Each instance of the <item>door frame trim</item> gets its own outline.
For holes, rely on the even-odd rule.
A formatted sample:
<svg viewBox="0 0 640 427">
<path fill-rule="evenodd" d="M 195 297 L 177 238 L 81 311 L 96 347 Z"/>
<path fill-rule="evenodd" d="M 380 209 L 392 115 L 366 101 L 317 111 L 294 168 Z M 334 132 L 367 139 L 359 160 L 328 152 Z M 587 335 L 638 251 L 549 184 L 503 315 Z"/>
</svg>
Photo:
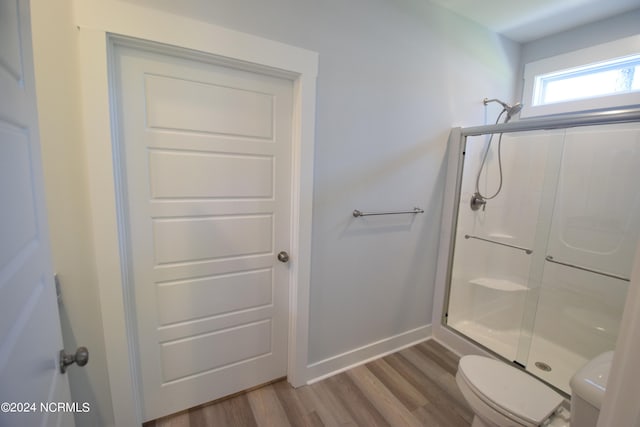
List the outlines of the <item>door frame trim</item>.
<svg viewBox="0 0 640 427">
<path fill-rule="evenodd" d="M 311 233 L 315 123 L 316 81 L 318 62 L 317 53 L 199 22 L 198 32 L 191 28 L 189 32 L 198 35 L 189 40 L 171 35 L 182 33 L 175 28 L 167 35 L 160 29 L 113 33 L 103 28 L 96 29 L 79 27 L 79 38 L 83 117 L 83 134 L 87 159 L 93 236 L 96 254 L 96 266 L 110 386 L 116 425 L 139 425 L 142 421 L 141 391 L 137 362 L 135 319 L 132 315 L 133 301 L 127 291 L 127 260 L 125 243 L 122 238 L 121 184 L 118 170 L 117 137 L 116 108 L 111 102 L 110 68 L 113 61 L 112 52 L 115 44 L 146 48 L 164 45 L 201 58 L 205 55 L 249 70 L 290 79 L 293 83 L 294 103 L 292 122 L 291 252 L 293 258 L 290 264 L 288 356 L 287 379 L 295 387 L 306 384 L 307 379 Z"/>
</svg>

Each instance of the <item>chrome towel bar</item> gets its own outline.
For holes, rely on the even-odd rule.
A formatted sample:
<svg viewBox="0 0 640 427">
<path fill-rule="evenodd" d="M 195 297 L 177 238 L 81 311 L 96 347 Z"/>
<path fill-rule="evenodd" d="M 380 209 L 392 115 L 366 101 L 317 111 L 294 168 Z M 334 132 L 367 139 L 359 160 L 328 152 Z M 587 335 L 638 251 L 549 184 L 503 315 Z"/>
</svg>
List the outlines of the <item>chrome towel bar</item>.
<svg viewBox="0 0 640 427">
<path fill-rule="evenodd" d="M 550 256 L 546 256 L 545 260 L 553 263 L 584 271 L 604 276 L 624 281 L 630 282 L 630 279 L 610 273 L 604 272 L 597 270 L 573 264 L 563 262 L 555 260 L 552 256 L 548 255 Z"/>
<path fill-rule="evenodd" d="M 385 215 L 408 214 L 413 214 L 424 213 L 424 210 L 416 206 L 413 210 L 409 211 L 404 211 L 382 212 L 363 212 L 359 210 L 353 210 L 353 217 L 371 216 L 378 215 Z"/>
<path fill-rule="evenodd" d="M 530 249 L 526 248 L 509 244 L 497 241 L 467 234 L 463 237 L 466 239 L 474 239 L 499 245 L 512 248 L 523 251 L 527 254 L 531 254 L 534 252 Z"/>
</svg>

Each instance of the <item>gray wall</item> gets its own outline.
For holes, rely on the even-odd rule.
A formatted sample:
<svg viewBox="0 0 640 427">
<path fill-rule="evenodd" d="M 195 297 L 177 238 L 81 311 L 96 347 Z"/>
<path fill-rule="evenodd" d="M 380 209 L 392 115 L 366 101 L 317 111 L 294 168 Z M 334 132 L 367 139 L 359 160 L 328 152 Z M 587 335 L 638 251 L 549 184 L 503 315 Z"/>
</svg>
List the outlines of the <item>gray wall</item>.
<svg viewBox="0 0 640 427">
<path fill-rule="evenodd" d="M 320 58 L 318 87 L 313 224 L 310 338 L 310 362 L 315 362 L 430 323 L 443 182 L 443 158 L 448 131 L 453 124 L 480 124 L 483 120 L 483 97 L 512 98 L 520 46 L 499 37 L 475 24 L 425 2 L 378 0 L 267 0 L 184 0 L 126 0 L 136 4 L 168 11 L 319 52 Z M 415 206 L 426 208 L 424 215 L 355 220 L 351 215 L 353 209 L 370 210 L 403 209 Z"/>
<path fill-rule="evenodd" d="M 90 412 L 75 414 L 77 426 L 107 426 L 113 424 L 113 417 L 100 309 L 89 211 L 86 167 L 80 126 L 81 118 L 79 89 L 77 85 L 79 78 L 77 40 L 77 31 L 73 14 L 73 0 L 31 0 L 31 12 L 37 97 L 45 186 L 53 264 L 60 280 L 63 297 L 59 306 L 64 344 L 66 352 L 74 352 L 78 346 L 87 346 L 90 352 L 90 361 L 84 368 L 70 367 L 68 374 L 72 395 L 77 401 L 90 403 Z"/>
</svg>

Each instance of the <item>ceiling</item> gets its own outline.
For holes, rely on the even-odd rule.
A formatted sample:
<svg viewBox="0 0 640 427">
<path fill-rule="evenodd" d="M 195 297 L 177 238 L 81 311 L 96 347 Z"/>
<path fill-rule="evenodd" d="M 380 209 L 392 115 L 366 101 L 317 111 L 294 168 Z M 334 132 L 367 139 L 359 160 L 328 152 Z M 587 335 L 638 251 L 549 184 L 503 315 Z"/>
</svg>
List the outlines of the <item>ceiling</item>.
<svg viewBox="0 0 640 427">
<path fill-rule="evenodd" d="M 635 9 L 640 7 L 640 0 L 431 0 L 431 1 L 479 23 L 486 27 L 515 41 L 523 43 L 534 40 L 584 24 L 593 22 Z"/>
</svg>

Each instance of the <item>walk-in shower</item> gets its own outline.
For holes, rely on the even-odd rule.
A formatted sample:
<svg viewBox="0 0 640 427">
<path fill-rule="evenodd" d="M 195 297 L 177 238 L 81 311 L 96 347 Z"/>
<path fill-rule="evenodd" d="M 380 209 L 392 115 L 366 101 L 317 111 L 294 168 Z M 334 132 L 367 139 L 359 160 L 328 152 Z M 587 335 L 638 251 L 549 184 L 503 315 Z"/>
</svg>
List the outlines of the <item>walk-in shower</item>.
<svg viewBox="0 0 640 427">
<path fill-rule="evenodd" d="M 560 390 L 568 393 L 570 376 L 588 360 L 603 352 L 614 348 L 630 277 L 633 258 L 640 232 L 640 110 L 627 110 L 547 119 L 524 120 L 502 124 L 454 130 L 449 146 L 456 170 L 453 186 L 456 192 L 445 215 L 453 215 L 445 277 L 447 282 L 442 319 L 445 328 L 522 367 Z M 499 195 L 481 209 L 472 209 L 469 203 L 475 193 L 490 194 L 501 183 Z M 501 160 L 496 147 L 488 147 L 493 134 L 501 136 Z M 479 180 L 478 171 L 485 167 Z"/>
</svg>

